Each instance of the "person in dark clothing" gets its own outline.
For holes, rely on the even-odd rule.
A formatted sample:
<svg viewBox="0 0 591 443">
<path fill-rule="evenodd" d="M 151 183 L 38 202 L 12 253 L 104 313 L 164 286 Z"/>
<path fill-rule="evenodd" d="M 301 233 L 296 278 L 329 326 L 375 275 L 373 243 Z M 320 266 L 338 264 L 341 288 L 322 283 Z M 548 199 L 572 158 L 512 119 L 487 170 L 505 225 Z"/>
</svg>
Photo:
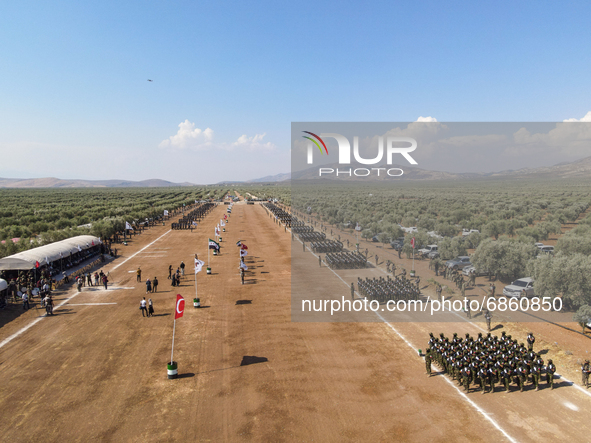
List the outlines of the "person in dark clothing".
<svg viewBox="0 0 591 443">
<path fill-rule="evenodd" d="M 157 277 L 154 277 L 154 279 L 152 283 L 153 287 L 153 292 L 157 292 L 158 281 Z"/>
</svg>

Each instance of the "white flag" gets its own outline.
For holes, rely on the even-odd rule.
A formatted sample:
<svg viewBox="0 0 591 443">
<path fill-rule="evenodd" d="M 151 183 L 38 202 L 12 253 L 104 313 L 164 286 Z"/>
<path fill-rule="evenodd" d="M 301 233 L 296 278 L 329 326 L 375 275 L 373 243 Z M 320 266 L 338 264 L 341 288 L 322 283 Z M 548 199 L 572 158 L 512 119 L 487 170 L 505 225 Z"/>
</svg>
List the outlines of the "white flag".
<svg viewBox="0 0 591 443">
<path fill-rule="evenodd" d="M 164 210 L 164 216 L 168 216 L 169 214 L 168 210 Z"/>
<path fill-rule="evenodd" d="M 219 229 L 216 225 L 215 230 L 215 235 L 218 236 L 219 236 Z"/>
<path fill-rule="evenodd" d="M 241 249 L 240 252 L 240 256 L 243 257 L 247 256 L 248 251 L 243 249 Z"/>
<path fill-rule="evenodd" d="M 361 231 L 361 228 L 357 222 L 356 225 L 355 230 L 357 231 Z"/>
<path fill-rule="evenodd" d="M 226 224 L 225 223 L 223 220 L 220 220 L 220 225 L 221 227 L 225 227 Z"/>
<path fill-rule="evenodd" d="M 199 273 L 202 269 L 202 268 L 205 263 L 202 261 L 198 259 L 195 259 L 195 274 Z"/>
<path fill-rule="evenodd" d="M 125 222 L 126 224 L 125 229 L 128 230 L 133 230 L 132 226 L 128 223 L 130 222 Z"/>
<path fill-rule="evenodd" d="M 245 271 L 249 269 L 248 268 L 244 262 L 240 261 L 240 268 L 244 269 Z"/>
</svg>

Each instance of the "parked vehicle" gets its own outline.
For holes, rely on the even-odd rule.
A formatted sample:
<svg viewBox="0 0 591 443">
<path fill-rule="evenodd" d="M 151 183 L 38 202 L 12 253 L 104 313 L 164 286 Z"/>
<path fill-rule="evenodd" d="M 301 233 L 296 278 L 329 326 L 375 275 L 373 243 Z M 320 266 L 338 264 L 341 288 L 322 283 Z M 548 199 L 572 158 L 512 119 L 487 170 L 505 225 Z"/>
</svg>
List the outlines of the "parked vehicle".
<svg viewBox="0 0 591 443">
<path fill-rule="evenodd" d="M 418 250 L 418 253 L 424 257 L 428 257 L 429 253 L 434 252 L 436 252 L 438 248 L 437 245 L 427 245 L 426 247 Z"/>
<path fill-rule="evenodd" d="M 475 267 L 476 266 L 471 265 L 464 268 L 463 267 L 462 274 L 466 276 L 470 276 L 472 271 L 475 271 L 476 276 L 488 276 L 489 272 L 484 270 L 480 270 Z"/>
<path fill-rule="evenodd" d="M 533 278 L 527 277 L 516 280 L 503 288 L 503 295 L 510 297 L 514 297 L 518 298 L 525 297 L 530 297 L 534 296 L 534 283 Z"/>
<path fill-rule="evenodd" d="M 479 233 L 479 230 L 475 229 L 469 229 L 471 230 L 465 229 L 463 229 L 462 234 L 462 236 L 467 236 L 473 233 Z"/>
<path fill-rule="evenodd" d="M 450 268 L 459 270 L 472 265 L 470 261 L 470 257 L 468 256 L 460 256 L 446 262 L 446 266 Z"/>
<path fill-rule="evenodd" d="M 397 251 L 401 249 L 404 243 L 404 237 L 399 237 L 391 242 L 390 244 L 392 248 L 393 248 Z"/>
<path fill-rule="evenodd" d="M 545 245 L 539 248 L 541 253 L 552 254 L 554 253 L 554 246 L 551 246 Z"/>
</svg>

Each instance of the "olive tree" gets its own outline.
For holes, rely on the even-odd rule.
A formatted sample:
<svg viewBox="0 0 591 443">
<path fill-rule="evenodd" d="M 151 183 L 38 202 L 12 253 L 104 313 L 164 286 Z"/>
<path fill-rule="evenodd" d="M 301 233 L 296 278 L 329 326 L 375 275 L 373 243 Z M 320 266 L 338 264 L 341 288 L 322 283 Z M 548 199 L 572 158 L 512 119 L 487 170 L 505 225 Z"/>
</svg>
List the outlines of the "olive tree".
<svg viewBox="0 0 591 443">
<path fill-rule="evenodd" d="M 582 305 L 576 312 L 573 316 L 573 321 L 577 322 L 582 328 L 582 333 L 585 334 L 585 329 L 587 324 L 591 322 L 591 306 L 587 305 Z"/>
</svg>

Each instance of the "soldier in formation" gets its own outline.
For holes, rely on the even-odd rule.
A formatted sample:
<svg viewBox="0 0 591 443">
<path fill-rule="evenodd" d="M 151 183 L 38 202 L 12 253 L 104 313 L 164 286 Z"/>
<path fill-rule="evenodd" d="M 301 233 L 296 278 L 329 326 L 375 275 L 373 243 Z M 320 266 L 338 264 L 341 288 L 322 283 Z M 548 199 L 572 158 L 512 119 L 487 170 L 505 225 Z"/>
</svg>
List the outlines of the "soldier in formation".
<svg viewBox="0 0 591 443">
<path fill-rule="evenodd" d="M 556 368 L 550 359 L 545 367 L 544 362 L 540 354 L 526 349 L 523 343 L 519 343 L 503 332 L 501 337 L 493 336 L 489 332 L 485 337 L 481 332 L 475 339 L 467 333 L 463 339 L 454 333 L 452 339 L 446 338 L 442 332 L 437 339 L 431 332 L 428 344 L 429 356 L 440 368 L 454 379 L 469 392 L 472 385 L 478 385 L 483 394 L 488 391 L 494 392 L 495 383 L 501 383 L 509 393 L 511 383 L 516 384 L 522 392 L 531 377 L 531 384 L 538 390 L 542 374 L 546 373 L 547 385 L 553 388 L 553 380 Z M 587 370 L 583 365 L 583 371 L 589 371 L 589 364 L 587 360 Z M 582 382 L 587 383 L 585 377 Z"/>
<path fill-rule="evenodd" d="M 358 277 L 358 288 L 361 295 L 371 300 L 375 299 L 381 302 L 392 300 L 396 301 L 401 300 L 418 300 L 420 293 L 417 285 L 403 276 L 392 278 L 388 275 L 386 278 L 380 277 L 371 279 L 367 278 L 364 280 Z"/>
</svg>

